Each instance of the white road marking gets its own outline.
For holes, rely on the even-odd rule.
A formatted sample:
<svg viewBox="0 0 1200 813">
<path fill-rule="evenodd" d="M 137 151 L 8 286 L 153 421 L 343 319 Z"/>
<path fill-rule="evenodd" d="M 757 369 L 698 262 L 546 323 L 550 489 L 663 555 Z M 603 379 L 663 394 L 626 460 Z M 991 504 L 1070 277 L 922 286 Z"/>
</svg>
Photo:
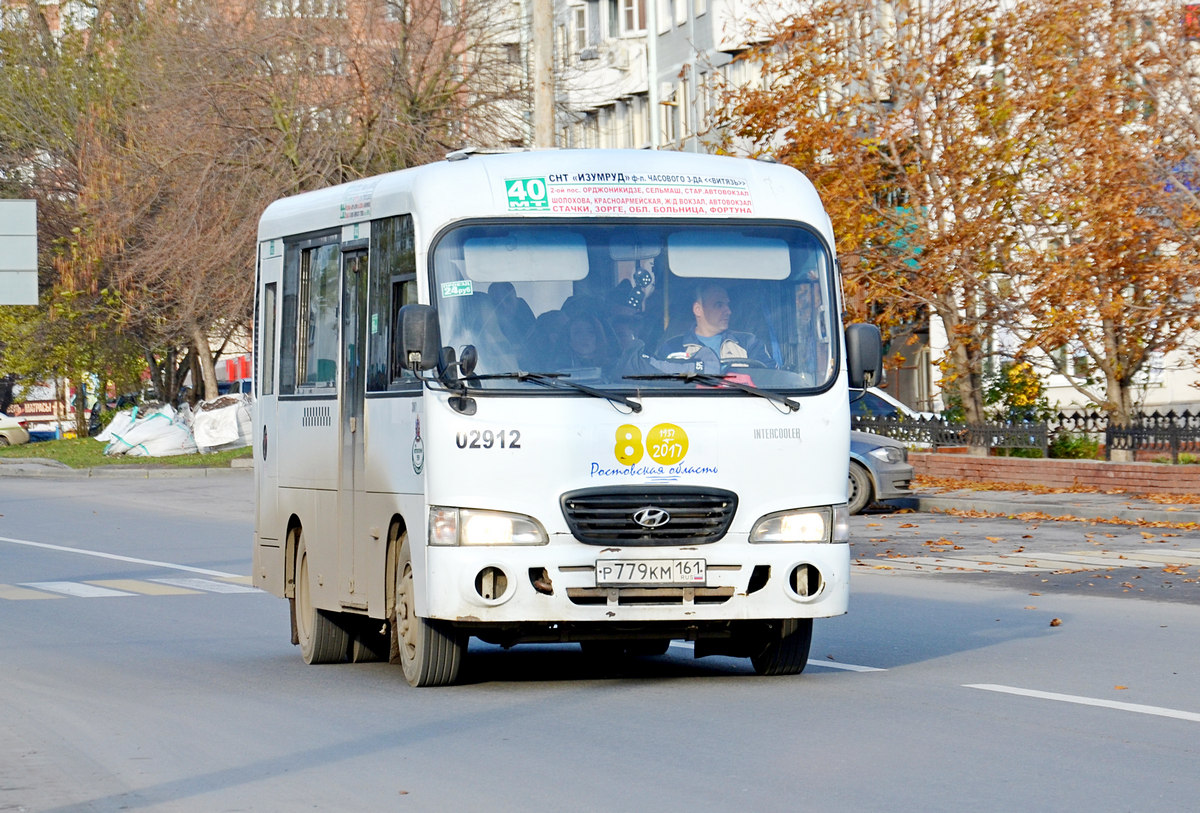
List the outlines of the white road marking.
<svg viewBox="0 0 1200 813">
<path fill-rule="evenodd" d="M 1200 723 L 1200 713 L 1179 710 L 1162 707 L 1107 700 L 1096 698 L 1040 691 L 993 684 L 963 684 L 965 688 L 970 688 L 1077 704 L 1101 707 L 1191 721 Z"/>
<path fill-rule="evenodd" d="M 215 593 L 252 593 L 261 592 L 256 588 L 225 582 L 221 582 L 198 578 L 156 578 L 149 581 L 161 584 Z"/>
<path fill-rule="evenodd" d="M 130 563 L 170 569 L 223 578 L 242 578 L 239 574 L 235 574 L 174 563 L 143 559 L 96 551 L 25 540 L 4 537 L 0 537 L 0 542 L 5 542 L 39 548 L 91 556 Z"/>
<path fill-rule="evenodd" d="M 888 669 L 837 662 L 826 660 L 808 659 L 807 664 L 811 666 L 817 666 L 849 671 L 860 672 L 882 672 Z"/>
<path fill-rule="evenodd" d="M 871 672 L 888 671 L 885 669 L 837 662 L 826 660 L 808 659 L 807 665 L 814 666 L 818 666 L 841 670 L 859 672 Z M 672 641 L 670 646 L 683 649 L 694 650 L 694 642 L 688 641 Z"/>
<path fill-rule="evenodd" d="M 134 593 L 83 583 L 63 581 L 48 581 L 44 582 L 21 583 L 21 586 L 70 596 L 88 598 L 111 597 L 125 597 L 134 596 Z"/>
</svg>

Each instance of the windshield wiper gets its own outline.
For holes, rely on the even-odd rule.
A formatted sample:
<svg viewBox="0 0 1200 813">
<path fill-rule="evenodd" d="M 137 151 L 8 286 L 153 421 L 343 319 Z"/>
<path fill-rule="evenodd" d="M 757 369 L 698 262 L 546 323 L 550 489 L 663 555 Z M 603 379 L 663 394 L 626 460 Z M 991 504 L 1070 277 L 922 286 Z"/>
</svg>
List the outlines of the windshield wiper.
<svg viewBox="0 0 1200 813">
<path fill-rule="evenodd" d="M 622 376 L 626 380 L 679 380 L 685 383 L 697 383 L 714 387 L 729 387 L 764 398 L 787 407 L 791 411 L 797 411 L 800 407 L 799 403 L 787 397 L 773 391 L 763 389 L 734 380 L 728 375 L 718 375 L 706 373 L 691 372 L 644 374 Z"/>
<path fill-rule="evenodd" d="M 484 380 L 507 379 L 523 382 L 529 381 L 548 388 L 557 389 L 570 389 L 627 406 L 635 413 L 642 411 L 642 404 L 621 395 L 563 379 L 570 376 L 566 373 L 532 372 L 517 371 L 517 372 L 484 374 L 470 376 L 468 380 Z"/>
</svg>

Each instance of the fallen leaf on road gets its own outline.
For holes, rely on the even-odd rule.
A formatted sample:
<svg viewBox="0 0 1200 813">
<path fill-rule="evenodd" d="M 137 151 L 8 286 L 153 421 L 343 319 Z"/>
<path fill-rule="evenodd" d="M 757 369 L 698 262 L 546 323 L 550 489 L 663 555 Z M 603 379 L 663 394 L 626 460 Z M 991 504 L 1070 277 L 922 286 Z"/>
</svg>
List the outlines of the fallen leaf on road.
<svg viewBox="0 0 1200 813">
<path fill-rule="evenodd" d="M 1025 610 L 1035 610 L 1038 608 L 1035 606 L 1029 605 L 1024 607 Z"/>
<path fill-rule="evenodd" d="M 1050 626 L 1053 627 L 1061 626 L 1062 622 L 1060 618 L 1053 618 L 1050 622 Z"/>
<path fill-rule="evenodd" d="M 1129 687 L 1122 685 L 1117 685 L 1113 687 L 1116 690 L 1125 690 Z"/>
</svg>

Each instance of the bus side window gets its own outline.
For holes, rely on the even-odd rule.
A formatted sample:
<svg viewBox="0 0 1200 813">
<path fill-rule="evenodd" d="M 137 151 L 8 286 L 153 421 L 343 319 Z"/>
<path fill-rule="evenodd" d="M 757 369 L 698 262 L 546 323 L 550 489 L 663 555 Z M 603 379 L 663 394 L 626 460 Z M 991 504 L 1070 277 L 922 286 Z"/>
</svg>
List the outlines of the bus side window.
<svg viewBox="0 0 1200 813">
<path fill-rule="evenodd" d="M 332 389 L 336 384 L 336 360 L 338 356 L 337 302 L 340 267 L 339 247 L 336 235 L 328 234 L 285 241 L 280 344 L 279 391 L 283 395 Z"/>
<path fill-rule="evenodd" d="M 274 395 L 275 391 L 276 297 L 277 283 L 272 282 L 265 285 L 263 293 L 259 352 L 257 357 L 260 361 L 260 396 Z"/>
<path fill-rule="evenodd" d="M 402 305 L 417 302 L 416 265 L 412 215 L 402 215 L 373 222 L 371 232 L 371 276 L 368 295 L 367 390 L 371 392 L 407 390 L 419 387 L 417 377 L 400 363 L 393 341 L 397 315 Z"/>
</svg>

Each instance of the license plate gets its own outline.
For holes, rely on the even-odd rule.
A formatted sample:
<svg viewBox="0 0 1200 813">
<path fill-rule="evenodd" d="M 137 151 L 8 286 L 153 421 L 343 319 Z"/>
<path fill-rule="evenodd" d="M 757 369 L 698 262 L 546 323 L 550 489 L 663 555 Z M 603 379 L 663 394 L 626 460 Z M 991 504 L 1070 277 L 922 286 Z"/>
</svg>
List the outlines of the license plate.
<svg viewBox="0 0 1200 813">
<path fill-rule="evenodd" d="M 598 559 L 595 566 L 596 582 L 597 586 L 614 585 L 681 585 L 704 586 L 706 579 L 706 562 L 702 559 L 643 559 L 633 560 L 611 559 Z"/>
</svg>

